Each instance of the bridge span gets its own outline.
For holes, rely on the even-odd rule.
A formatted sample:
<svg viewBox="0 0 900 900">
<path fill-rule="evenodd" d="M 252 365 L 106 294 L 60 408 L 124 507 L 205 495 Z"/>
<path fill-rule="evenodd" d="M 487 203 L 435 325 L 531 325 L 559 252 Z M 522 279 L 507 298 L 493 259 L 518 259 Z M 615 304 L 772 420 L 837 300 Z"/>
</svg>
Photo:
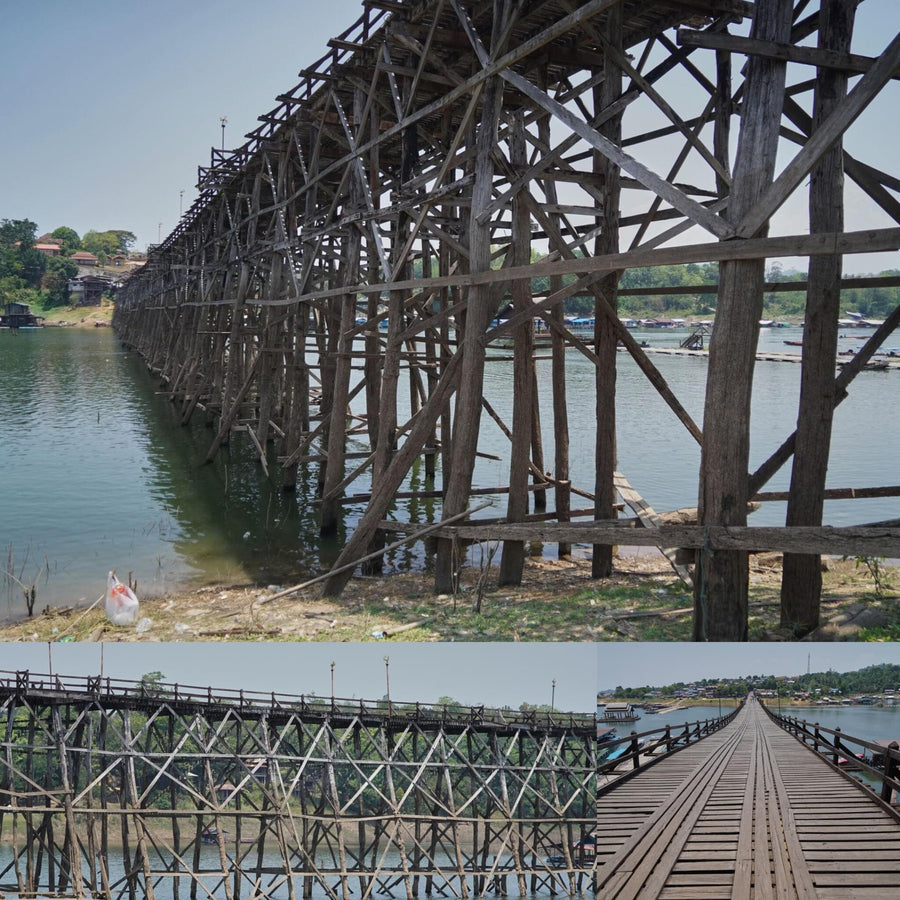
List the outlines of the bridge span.
<svg viewBox="0 0 900 900">
<path fill-rule="evenodd" d="M 595 825 L 595 716 L 267 694 L 161 684 L 0 672 L 0 896 L 98 898 L 330 898 L 340 900 L 422 895 L 465 898 L 493 893 L 575 893 L 590 888 L 594 846 L 584 839 Z"/>
<path fill-rule="evenodd" d="M 836 900 L 879 900 L 900 895 L 900 813 L 872 791 L 779 726 L 752 695 L 730 723 L 704 739 L 650 763 L 600 787 L 598 800 L 597 881 L 599 898 L 691 898 L 832 898 Z M 885 781 L 887 797 L 897 787 L 896 778 Z"/>
</svg>

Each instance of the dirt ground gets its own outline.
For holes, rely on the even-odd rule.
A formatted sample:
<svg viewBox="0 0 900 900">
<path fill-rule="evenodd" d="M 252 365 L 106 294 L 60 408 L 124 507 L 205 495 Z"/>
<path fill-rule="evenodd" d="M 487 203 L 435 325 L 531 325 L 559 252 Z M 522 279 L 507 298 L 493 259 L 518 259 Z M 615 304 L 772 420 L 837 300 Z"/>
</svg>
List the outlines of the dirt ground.
<svg viewBox="0 0 900 900">
<path fill-rule="evenodd" d="M 692 594 L 661 556 L 618 556 L 612 579 L 591 580 L 589 560 L 528 559 L 522 587 L 497 587 L 497 571 L 464 570 L 457 593 L 435 596 L 429 573 L 354 578 L 339 599 L 323 598 L 317 586 L 279 599 L 273 596 L 288 585 L 218 585 L 186 589 L 158 598 L 142 598 L 138 626 L 116 627 L 107 622 L 101 603 L 92 609 L 50 608 L 24 621 L 0 627 L 1 641 L 378 641 L 616 641 L 691 640 Z M 900 640 L 900 570 L 873 570 L 852 560 L 825 560 L 822 624 L 810 640 Z M 792 640 L 796 637 L 779 629 L 780 555 L 762 554 L 751 557 L 750 635 L 752 640 Z"/>
</svg>

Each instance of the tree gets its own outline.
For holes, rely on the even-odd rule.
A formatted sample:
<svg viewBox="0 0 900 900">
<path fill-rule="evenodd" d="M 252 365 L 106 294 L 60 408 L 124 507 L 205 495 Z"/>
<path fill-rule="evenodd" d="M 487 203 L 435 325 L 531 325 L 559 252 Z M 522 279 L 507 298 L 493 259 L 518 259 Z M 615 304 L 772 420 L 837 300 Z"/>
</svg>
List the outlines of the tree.
<svg viewBox="0 0 900 900">
<path fill-rule="evenodd" d="M 68 256 L 81 249 L 81 239 L 75 230 L 66 226 L 60 226 L 51 233 L 51 236 L 62 241 L 61 251 L 64 256 Z"/>
<path fill-rule="evenodd" d="M 19 220 L 4 219 L 0 221 L 0 244 L 11 247 L 18 243 L 20 250 L 28 249 L 34 246 L 36 238 L 37 224 L 27 219 Z"/>
<path fill-rule="evenodd" d="M 165 693 L 161 686 L 165 679 L 165 675 L 160 670 L 156 670 L 142 675 L 140 682 L 141 687 L 144 693 L 149 696 L 161 696 Z"/>
<path fill-rule="evenodd" d="M 69 299 L 68 282 L 78 274 L 78 265 L 70 259 L 63 257 L 52 257 L 47 260 L 47 270 L 41 280 L 41 287 L 48 295 L 44 306 L 58 306 L 67 304 Z"/>
<path fill-rule="evenodd" d="M 136 235 L 133 232 L 125 230 L 113 230 L 107 233 L 116 235 L 118 242 L 118 249 L 127 254 L 131 250 L 137 239 Z"/>
<path fill-rule="evenodd" d="M 118 238 L 114 232 L 98 232 L 91 230 L 84 234 L 81 241 L 82 248 L 86 251 L 95 254 L 103 263 L 110 256 L 116 253 L 119 248 L 119 242 Z"/>
</svg>

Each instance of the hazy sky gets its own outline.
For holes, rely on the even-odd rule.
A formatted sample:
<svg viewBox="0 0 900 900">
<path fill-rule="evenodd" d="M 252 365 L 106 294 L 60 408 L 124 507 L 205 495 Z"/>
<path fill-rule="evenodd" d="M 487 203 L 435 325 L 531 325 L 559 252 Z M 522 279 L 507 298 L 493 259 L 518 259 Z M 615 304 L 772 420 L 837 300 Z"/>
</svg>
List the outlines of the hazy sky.
<svg viewBox="0 0 900 900">
<path fill-rule="evenodd" d="M 618 685 L 629 686 L 660 685 L 705 678 L 736 677 L 751 675 L 782 675 L 791 676 L 805 673 L 809 663 L 810 671 L 850 671 L 881 663 L 900 664 L 900 645 L 891 643 L 812 642 L 780 643 L 757 642 L 745 644 L 685 643 L 597 644 L 598 689 L 614 688 Z"/>
<path fill-rule="evenodd" d="M 79 232 L 120 228 L 136 232 L 139 250 L 169 233 L 178 220 L 182 189 L 184 210 L 194 199 L 198 165 L 209 166 L 211 145 L 221 145 L 220 117 L 227 117 L 225 146 L 240 146 L 258 118 L 276 105 L 275 97 L 298 83 L 298 72 L 326 54 L 328 40 L 352 25 L 363 11 L 359 0 L 188 0 L 155 0 L 150 4 L 104 0 L 30 0 L 3 2 L 0 47 L 3 94 L 0 112 L 0 218 L 31 218 L 41 233 L 66 224 Z M 900 131 L 896 110 L 900 85 L 894 82 L 851 130 L 847 147 L 865 161 L 891 171 Z M 898 0 L 865 0 L 858 10 L 854 52 L 872 55 L 885 48 L 900 21 Z M 893 224 L 852 187 L 847 194 L 847 228 L 882 227 Z M 804 229 L 805 198 L 790 201 L 773 234 Z M 846 272 L 872 271 L 897 264 L 897 253 L 849 258 Z M 697 84 L 685 75 L 685 92 L 668 98 L 685 116 L 693 114 Z M 663 175 L 672 161 L 668 155 L 647 161 Z M 692 241 L 710 238 L 691 232 Z"/>
<path fill-rule="evenodd" d="M 388 656 L 392 700 L 431 702 L 448 695 L 464 703 L 519 707 L 520 703 L 549 704 L 553 698 L 556 708 L 589 712 L 594 706 L 596 654 L 593 644 L 541 643 L 458 644 L 454 643 L 390 644 L 382 643 L 289 644 L 285 643 L 106 643 L 103 648 L 103 672 L 111 678 L 138 679 L 147 672 L 161 671 L 168 681 L 186 685 L 330 696 L 330 663 L 334 660 L 335 695 L 376 700 L 386 693 L 386 667 L 383 656 Z M 25 670 L 47 674 L 51 661 L 54 673 L 64 675 L 94 675 L 100 673 L 101 651 L 99 644 L 0 643 L 0 670 Z"/>
</svg>

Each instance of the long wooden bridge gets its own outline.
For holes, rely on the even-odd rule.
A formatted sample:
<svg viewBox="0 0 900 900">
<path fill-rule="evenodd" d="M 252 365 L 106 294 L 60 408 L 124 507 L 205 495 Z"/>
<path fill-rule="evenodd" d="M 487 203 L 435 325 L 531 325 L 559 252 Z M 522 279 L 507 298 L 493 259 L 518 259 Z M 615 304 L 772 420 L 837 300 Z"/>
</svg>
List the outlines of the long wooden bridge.
<svg viewBox="0 0 900 900">
<path fill-rule="evenodd" d="M 598 801 L 597 882 L 599 898 L 662 898 L 694 900 L 737 898 L 831 898 L 835 900 L 882 900 L 900 895 L 900 814 L 879 796 L 780 727 L 752 697 L 731 723 L 698 742 L 654 762 L 600 788 Z M 898 787 L 896 776 L 885 783 L 887 796 Z"/>
<path fill-rule="evenodd" d="M 461 898 L 495 893 L 575 893 L 589 887 L 594 856 L 585 850 L 595 822 L 596 737 L 594 716 L 283 695 L 152 683 L 0 672 L 0 895 L 20 897 L 125 898 L 320 898 L 364 900 L 371 896 L 434 896 Z"/>
<path fill-rule="evenodd" d="M 843 255 L 900 248 L 896 174 L 879 171 L 880 160 L 853 156 L 841 143 L 876 97 L 897 89 L 900 40 L 884 22 L 885 50 L 875 58 L 853 52 L 854 0 L 366 0 L 361 17 L 335 38 L 235 150 L 213 150 L 212 164 L 199 169 L 199 198 L 117 298 L 114 325 L 124 342 L 141 352 L 186 424 L 199 418 L 210 427 L 209 460 L 231 439 L 244 442 L 286 490 L 303 482 L 317 493 L 322 533 L 347 538 L 323 590 L 338 595 L 361 560 L 376 567 L 388 515 L 412 495 L 411 474 L 422 473 L 447 528 L 466 516 L 474 489 L 491 487 L 508 501 L 497 523 L 521 529 L 503 540 L 500 583 L 520 582 L 530 526 L 570 523 L 574 507 L 596 522 L 576 537 L 591 544 L 594 578 L 611 573 L 620 479 L 629 462 L 617 460 L 615 393 L 618 341 L 702 452 L 698 483 L 701 526 L 746 526 L 747 503 L 793 455 L 782 613 L 783 625 L 803 634 L 818 624 L 822 539 L 787 544 L 789 529 L 821 527 L 832 416 L 854 378 L 900 321 L 896 308 L 837 378 L 834 371 Z M 618 317 L 618 275 L 628 268 L 717 262 L 716 306 L 702 430 Z M 808 258 L 808 300 L 797 432 L 758 455 L 767 461 L 749 475 L 752 375 L 764 294 L 766 258 Z M 696 639 L 747 639 L 748 551 L 761 549 L 749 532 L 738 547 L 701 539 L 693 572 Z M 590 361 L 593 384 L 576 402 L 596 425 L 587 484 L 572 484 L 566 347 Z M 475 474 L 483 418 L 509 440 L 507 484 L 478 484 Z M 484 393 L 489 343 L 504 336 L 513 340 L 511 409 Z M 552 402 L 540 407 L 533 348 L 536 317 L 551 331 Z M 435 589 L 447 593 L 455 586 L 461 540 L 445 530 L 436 535 Z M 586 341 L 565 327 L 562 302 L 577 295 L 593 309 L 595 329 Z M 844 175 L 858 187 L 853 211 L 878 227 L 845 232 L 842 205 Z M 811 216 L 769 237 L 770 224 L 789 199 Z M 651 503 L 634 506 L 642 526 L 656 528 L 651 485 L 634 485 Z M 879 145 L 864 134 L 853 142 L 866 156 Z M 564 557 L 573 539 L 562 530 L 553 540 Z M 884 555 L 872 544 L 844 553 Z M 900 528 L 886 535 L 893 551 L 900 547 Z"/>
</svg>

